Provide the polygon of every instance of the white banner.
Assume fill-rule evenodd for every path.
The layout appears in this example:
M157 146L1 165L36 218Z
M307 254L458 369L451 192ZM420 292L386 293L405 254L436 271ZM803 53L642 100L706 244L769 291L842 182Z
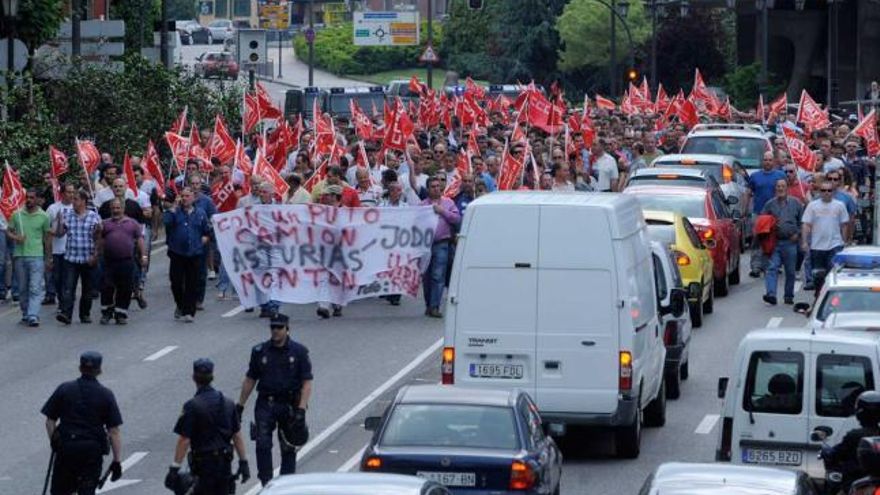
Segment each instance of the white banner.
M247 308L269 299L292 303L330 302L344 304L356 299L393 294L417 295L421 278L420 259L430 257L437 217L431 206L399 208L338 208L317 204L259 205L213 215L212 222L223 264L242 304ZM257 292L264 294L258 302Z

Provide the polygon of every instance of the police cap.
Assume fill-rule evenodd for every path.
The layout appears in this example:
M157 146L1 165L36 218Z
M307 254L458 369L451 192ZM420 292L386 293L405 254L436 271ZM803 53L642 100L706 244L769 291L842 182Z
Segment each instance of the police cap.
M214 367L214 363L210 359L204 358L199 358L193 362L193 372L197 374L209 375L213 373Z
M94 370L100 370L102 365L102 356L99 352L95 351L87 351L82 353L80 357L80 366L87 369Z
M286 314L277 313L270 319L270 328L288 327L289 323L289 318Z

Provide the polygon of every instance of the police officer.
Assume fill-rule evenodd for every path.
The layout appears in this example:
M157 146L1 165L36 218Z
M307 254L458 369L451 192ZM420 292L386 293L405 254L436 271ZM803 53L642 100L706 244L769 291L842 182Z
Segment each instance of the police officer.
M233 457L233 445L239 459L239 473L243 484L251 477L244 443L240 431L240 417L233 402L212 387L214 364L208 359L202 358L194 361L192 378L198 388L195 396L184 404L182 412L174 428L174 432L179 435L172 462L164 485L176 493L180 492L181 478L179 471L187 451L191 451L190 468L195 478L194 495L225 495L234 492L235 478L230 470Z
M859 394L855 402L855 415L861 427L848 431L840 443L829 449L824 449L822 455L843 474L842 488L846 490L852 482L866 474L859 464L857 454L861 438L880 435L880 392L872 391L865 391Z
M94 494L98 486L102 468L103 458L108 452L108 438L114 461L110 464L111 481L117 481L123 473L120 462L121 450L121 437L119 429L122 419L113 392L98 382L97 377L101 372L102 358L101 353L90 351L80 355L80 378L63 383L56 389L41 410L46 417L46 428L55 457L51 487L51 495L67 495L71 494L88 495Z
M308 434L305 422L305 413L311 393L313 375L307 347L291 340L289 333L289 317L277 312L270 321L271 337L268 341L258 344L252 348L248 370L243 381L238 409L242 411L255 385L258 393L255 409L255 427L252 431L252 437L256 442L258 476L264 487L272 477L272 434L277 426L281 453L281 463L280 474L294 474L296 469L296 448L306 443Z

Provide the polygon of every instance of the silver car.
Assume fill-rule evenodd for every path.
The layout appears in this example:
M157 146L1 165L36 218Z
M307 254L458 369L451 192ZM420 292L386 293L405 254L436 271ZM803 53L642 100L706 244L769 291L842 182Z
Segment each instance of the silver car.
M748 173L735 157L728 155L696 154L671 154L658 157L651 163L651 167L699 169L707 172L717 181L720 186L725 198L737 197L736 204L731 205L731 209L743 213L749 211L743 200L744 194L748 187Z
M638 495L802 495L815 495L816 491L806 473L793 470L764 467L723 464L697 463L664 463L648 476Z
M225 41L234 38L235 34L235 28L232 21L227 19L216 19L207 26L211 33L213 41Z
M315 473L309 474L281 476L270 481L259 494L264 495L338 495L451 495L449 490L442 485L438 483L414 476L374 473Z

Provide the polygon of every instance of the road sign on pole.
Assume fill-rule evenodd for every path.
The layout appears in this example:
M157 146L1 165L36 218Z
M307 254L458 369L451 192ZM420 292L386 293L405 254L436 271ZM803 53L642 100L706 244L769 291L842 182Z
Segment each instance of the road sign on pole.
M439 62L439 57L431 45L427 45L425 49L419 58L419 61L425 63L435 63Z
M354 44L360 46L396 46L417 45L419 41L419 12L374 11L372 12L354 12L353 33Z

